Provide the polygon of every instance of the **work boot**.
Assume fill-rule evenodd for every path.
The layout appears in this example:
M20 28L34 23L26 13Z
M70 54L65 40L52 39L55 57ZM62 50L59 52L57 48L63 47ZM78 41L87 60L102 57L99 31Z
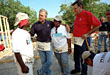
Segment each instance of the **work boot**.
M101 52L99 51L97 51L97 54Z
M38 69L37 71L37 75L39 75Z
M104 52L108 52L106 48L104 51Z
M80 73L80 70L74 70L76 69L72 70L70 74L73 74Z

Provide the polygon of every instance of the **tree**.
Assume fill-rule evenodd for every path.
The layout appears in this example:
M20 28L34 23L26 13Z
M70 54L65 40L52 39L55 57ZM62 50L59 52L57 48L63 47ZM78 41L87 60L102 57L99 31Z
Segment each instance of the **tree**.
M110 11L110 5L109 5L105 3L100 3L99 1L101 0L82 0L83 2L84 9L91 12L98 18L101 16L105 16L105 13L108 11ZM69 24L71 29L71 33L73 31L72 28L73 30L73 26L75 18L75 13L74 15L73 9L71 5L70 3L70 5L64 4L63 3L60 7L60 11L58 12L63 14L62 17L65 23Z
M14 29L15 28L14 25L15 21L15 17L18 12L23 12L28 14L30 18L30 22L33 23L37 20L37 16L36 11L30 9L30 7L27 7L21 4L20 1L16 0L17 1L13 0L0 0L0 15L4 15L4 16L8 17L9 25L10 25L10 29Z
M67 4L63 4L59 7L61 7L61 11L60 9L59 13L63 13L62 17L63 19L63 23L65 23L69 25L71 29L72 32L74 20L75 18L75 14L73 12L72 6L67 6Z

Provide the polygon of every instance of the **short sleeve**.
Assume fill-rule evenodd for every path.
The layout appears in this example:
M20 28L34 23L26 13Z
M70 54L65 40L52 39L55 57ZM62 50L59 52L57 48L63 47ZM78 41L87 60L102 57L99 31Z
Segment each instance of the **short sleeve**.
M70 35L71 34L67 32L66 27L64 27L63 31L63 35L67 37L65 38L71 38Z
M101 25L100 21L90 12L88 11L86 11L86 16L87 14L89 24L94 26L92 27L94 28Z
M12 48L13 52L17 53L18 52L19 52L24 49L26 44L25 45L25 40L22 36L24 35L20 36L19 34L15 34L17 35L12 36Z
M71 38L70 33L67 33L67 37L68 39Z
M12 36L12 48L13 52L20 52L20 51L17 38L14 36Z

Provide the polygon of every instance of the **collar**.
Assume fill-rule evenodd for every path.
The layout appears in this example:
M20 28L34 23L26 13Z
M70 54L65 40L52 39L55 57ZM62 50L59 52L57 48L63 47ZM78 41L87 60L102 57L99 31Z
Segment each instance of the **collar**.
M43 23L44 25L47 21L46 19L45 22ZM42 24L39 20L38 22L41 24Z
M85 11L86 10L82 9L81 13L76 16L78 16L82 15Z

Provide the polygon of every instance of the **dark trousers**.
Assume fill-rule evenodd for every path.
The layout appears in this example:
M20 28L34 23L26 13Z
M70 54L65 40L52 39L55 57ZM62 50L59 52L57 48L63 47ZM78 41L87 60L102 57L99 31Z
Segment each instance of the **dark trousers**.
M84 42L82 46L82 47L78 45L74 44L74 54L75 68L77 70L81 70L82 75L87 75L87 65L86 64L82 64L82 60L81 56L83 52L88 50L85 39ZM91 41L91 37L89 37L87 39L90 46Z

